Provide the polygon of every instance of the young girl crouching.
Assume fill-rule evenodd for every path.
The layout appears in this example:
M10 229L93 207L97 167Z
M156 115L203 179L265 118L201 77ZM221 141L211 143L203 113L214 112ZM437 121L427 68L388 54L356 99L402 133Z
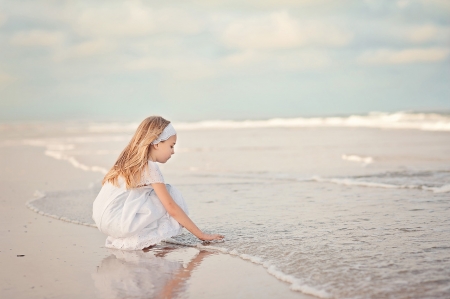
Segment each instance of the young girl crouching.
M105 247L126 250L139 250L156 244L180 233L183 227L201 240L218 240L224 237L218 234L205 234L198 228L188 216L187 206L181 194L175 187L165 183L157 163L166 163L174 153L174 148L177 137L176 132L170 122L159 116L153 116L145 119L140 125L129 143L120 155L115 164L103 179L103 186L93 204L93 218L99 230L108 235Z

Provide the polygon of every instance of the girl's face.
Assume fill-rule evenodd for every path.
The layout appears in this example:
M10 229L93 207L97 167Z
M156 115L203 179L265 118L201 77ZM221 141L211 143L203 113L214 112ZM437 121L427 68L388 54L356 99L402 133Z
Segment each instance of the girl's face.
M150 146L150 152L149 154L151 159L155 162L163 163L167 162L174 153L174 147L176 143L177 137L178 136L174 135L170 137L170 138L155 145Z

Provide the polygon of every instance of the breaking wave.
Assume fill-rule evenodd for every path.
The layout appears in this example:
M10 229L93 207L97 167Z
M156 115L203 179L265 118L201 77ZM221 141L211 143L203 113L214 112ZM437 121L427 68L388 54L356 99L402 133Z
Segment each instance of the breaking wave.
M353 127L391 129L409 129L429 131L450 131L450 115L443 113L428 113L406 112L402 111L393 113L377 112L371 112L365 115L354 115L339 117L309 117L287 118L274 118L266 120L245 120L241 121L229 120L211 120L195 122L175 122L174 125L179 130L223 129L261 128L292 127ZM91 132L133 132L137 127L139 123L117 123L94 123L90 124L88 130Z
M353 186L369 187L393 189L417 189L426 191L430 191L434 193L445 193L450 192L450 171L403 171L399 172L387 172L371 175L340 178L329 178L318 176L314 176L310 179L313 181L325 183L332 183L340 185Z

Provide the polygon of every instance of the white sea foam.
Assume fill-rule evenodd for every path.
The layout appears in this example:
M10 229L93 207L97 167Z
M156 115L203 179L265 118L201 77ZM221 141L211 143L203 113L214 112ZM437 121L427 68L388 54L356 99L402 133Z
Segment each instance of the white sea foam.
M244 260L246 260L256 264L261 265L266 268L268 273L276 278L281 281L289 283L291 290L314 296L320 298L331 298L331 295L326 291L317 289L303 283L298 279L291 275L286 274L281 271L274 265L270 261L265 261L260 257L247 254L241 254L235 249L231 250L231 251L225 248L213 246L205 246L199 243L196 247L202 249L216 251L228 254L237 256ZM186 245L181 242L178 242L170 238L169 242L180 245Z
M48 156L58 160L64 160L70 163L73 167L86 171L99 172L103 174L107 174L107 169L104 168L99 166L90 166L80 163L75 157L66 155L62 152L58 151L54 151L46 150L44 154Z
M27 139L22 141L22 144L39 147L44 147L45 149L44 154L49 157L59 160L66 161L74 167L85 171L98 172L104 174L108 173L106 168L99 166L91 166L84 164L77 160L74 154L80 155L81 154L90 155L94 154L101 155L109 154L111 152L107 150L88 151L83 153L74 151L75 147L75 143L107 142L108 141L122 141L124 137L118 136L100 136L96 137L76 137L56 139Z
M424 185L408 184L401 184L401 185L382 183L378 182L364 181L348 178L323 178L319 176L312 176L311 181L332 183L341 185L350 186L373 187L377 188L398 189L417 189L422 190L431 191L435 193L443 193L450 192L450 184L439 187L429 187Z
M33 195L35 198L41 198L45 196L45 193L41 192L43 191L36 190Z
M175 126L180 129L207 129L211 128L222 129L256 128L277 127L363 127L374 128L397 129L415 129L433 131L450 131L450 117L438 114L414 113L401 112L393 113L384 113L374 112L367 115L353 115L346 117L323 117L301 118L279 118L257 121L250 120L242 121L223 121L219 120L215 121L207 121L192 123L180 123Z
M309 286L305 284L300 283L300 281L292 283L292 284L290 288L294 291L299 291L305 294L309 294L320 298L330 298L333 296L327 292L323 290L319 290Z
M358 162L363 164L363 166L373 163L374 160L373 157L364 157L356 155L349 155L343 154L341 157L342 159L347 161Z
M241 254L240 257L245 260L249 260L254 263L257 264L262 264L263 262L262 258L259 257L246 254Z
M450 184L449 184L438 187L425 187L427 186L422 187L422 189L432 191L435 193L445 193L450 192Z
M371 128L394 129L412 129L430 131L450 131L450 116L445 114L431 113L415 113L402 111L393 113L373 112L366 115L354 115L342 117L309 117L287 118L276 118L265 120L246 120L242 121L224 120L211 120L195 122L175 122L174 126L179 130L223 129L259 128L282 127L360 127ZM119 123L91 123L87 129L91 132L133 132L137 127L139 123Z
M274 276L278 279L282 281L284 281L291 284L291 290L295 291L299 291L303 293L315 296L321 298L331 298L330 294L323 290L319 290L307 285L301 283L300 280L296 279L294 276L288 275L280 271L273 265L272 265L267 268L268 273Z
M319 176L313 176L312 179L313 181L322 182L327 182L332 183L349 186L360 186L369 187L390 188L399 188L399 186L388 184L372 182L363 181L359 181L352 179L344 178L346 179L338 178L323 178Z

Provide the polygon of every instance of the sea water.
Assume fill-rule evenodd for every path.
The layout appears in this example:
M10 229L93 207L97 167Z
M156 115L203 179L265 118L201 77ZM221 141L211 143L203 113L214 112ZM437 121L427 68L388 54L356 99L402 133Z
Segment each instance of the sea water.
M450 116L443 114L398 113L391 114L374 113L365 116L257 121L216 121L193 123L174 123L178 136L175 154L166 164L160 166L166 181L177 186L187 200L193 220L204 230L226 235L225 242L210 245L205 247L238 256L267 268L269 273L291 284L291 289L325 298L450 298ZM84 123L41 124L41 130L53 132L25 138L4 141L3 146L14 143L41 147L43 155L59 160L67 166L98 173L98 181L88 183L86 190L62 190L36 201L36 206L52 215L62 215L67 219L89 221L91 205L103 175L111 166L132 135L137 123ZM197 244L196 239L187 233L173 240L187 244ZM12 125L2 125L2 131L10 130Z

